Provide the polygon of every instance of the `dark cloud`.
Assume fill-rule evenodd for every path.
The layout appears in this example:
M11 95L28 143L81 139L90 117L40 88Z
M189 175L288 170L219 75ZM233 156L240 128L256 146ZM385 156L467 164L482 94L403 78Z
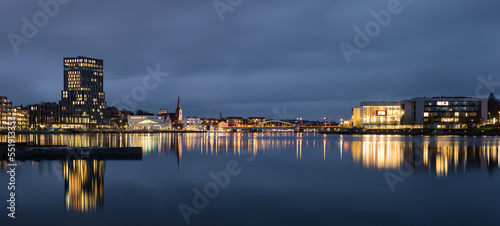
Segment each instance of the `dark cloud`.
M224 14L224 21L220 21L211 1L199 0L139 1L73 1L61 6L58 13L26 44L20 45L18 55L14 51L6 35L11 32L21 35L22 17L30 18L41 9L37 1L0 1L0 33L3 37L0 42L0 74L2 78L0 95L6 95L16 104L30 104L42 101L59 101L62 85L62 57L85 56L105 59L105 89L108 103L131 91L133 87L142 85L142 78L148 74L146 67L160 65L161 70L170 73L156 89L148 92L145 100L139 103L139 108L155 111L160 108L175 108L176 97L180 93L185 114L189 116L217 117L220 111L227 115L258 116L273 117L275 108L281 111L285 105L289 114L311 119L319 119L325 116L337 119L349 117L350 108L358 106L360 101L375 100L395 100L417 96L474 96L479 76L493 73L495 79L500 75L500 69L498 65L500 32L498 28L500 2L491 0L475 1L462 1L400 0L403 12L392 16L390 24L382 30L361 53L352 55L352 62L348 64L338 45L343 42L353 45L354 26L363 28L367 22L374 20L369 11L386 9L389 0L365 1L292 0L284 1L245 0L231 12Z

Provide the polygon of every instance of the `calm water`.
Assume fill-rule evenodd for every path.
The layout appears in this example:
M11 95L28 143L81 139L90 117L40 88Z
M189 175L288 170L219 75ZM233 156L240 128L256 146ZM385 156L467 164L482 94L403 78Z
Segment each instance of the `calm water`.
M32 141L44 145L143 147L143 160L97 161L64 161L20 162L16 170L16 221L7 218L7 202L2 201L0 225L15 224L45 224L93 225L108 224L137 225L186 225L179 206L196 213L189 216L190 225L334 225L357 224L370 225L411 224L415 225L462 224L499 224L500 206L499 137L447 137L357 136L281 133L239 133L215 134L200 134L18 135L18 142ZM0 200L8 200L6 162L2 162L0 177ZM217 182L210 175L210 171L220 176ZM5 142L5 135L0 141Z

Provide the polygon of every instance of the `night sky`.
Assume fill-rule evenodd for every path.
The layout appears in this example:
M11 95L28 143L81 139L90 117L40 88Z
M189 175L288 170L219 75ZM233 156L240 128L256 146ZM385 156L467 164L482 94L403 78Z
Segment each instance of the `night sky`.
M143 80L148 74L148 66L169 74L132 110L142 109L154 112L165 107L171 112L175 110L178 93L185 116L218 117L220 111L226 116L262 116L267 118L298 117L315 120L327 117L337 120L350 117L351 108L359 106L360 101L397 100L420 96L476 96L476 89L481 83L477 77L492 74L493 81L500 81L500 23L500 1L412 0L401 0L397 8L395 0L345 1L319 0L254 0L232 1L233 6L225 0L219 1L219 10L227 10L220 17L211 0L104 1L90 0L73 0L63 5L44 22L42 7L35 1L0 0L0 76L0 95L6 96L17 105L28 105L44 101L58 102L63 88L63 57L85 56L104 60L104 87L108 106L123 95L130 95L134 87L143 87ZM350 56L351 62L347 61L340 47L342 42L355 47L355 26L365 32L365 25L377 23L370 11L387 10L391 7L400 13L391 14L391 20L370 38L369 44ZM38 30L32 37L24 37L22 30L24 16L31 24L34 15L40 20ZM25 43L18 43L16 54L8 34L23 38ZM483 89L482 97L490 91Z

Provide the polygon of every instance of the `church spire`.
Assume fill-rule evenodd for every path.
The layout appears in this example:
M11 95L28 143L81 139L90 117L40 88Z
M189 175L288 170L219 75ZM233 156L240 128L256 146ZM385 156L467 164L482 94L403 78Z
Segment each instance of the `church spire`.
M177 116L176 120L178 123L182 123L182 118L183 120L182 114L182 110L180 106L180 95L178 96L178 100L177 107L175 112L176 114L176 118Z
M180 95L178 95L178 98L177 109L180 109Z

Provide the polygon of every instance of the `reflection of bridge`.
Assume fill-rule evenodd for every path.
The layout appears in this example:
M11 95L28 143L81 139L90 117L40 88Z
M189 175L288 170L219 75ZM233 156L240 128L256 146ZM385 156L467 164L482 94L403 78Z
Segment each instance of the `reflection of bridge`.
M251 126L252 125L246 126L231 126L225 127L225 129L229 129L235 131L293 131L297 132L302 131L318 131L325 127L319 125L317 126L305 125L282 121L276 120L271 120L269 121L261 122L261 123Z

